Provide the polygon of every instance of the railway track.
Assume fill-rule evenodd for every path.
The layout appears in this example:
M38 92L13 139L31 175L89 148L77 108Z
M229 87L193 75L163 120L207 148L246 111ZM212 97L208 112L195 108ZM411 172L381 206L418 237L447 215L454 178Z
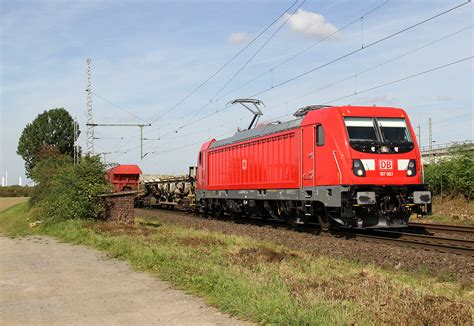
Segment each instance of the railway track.
M385 230L346 230L340 230L328 232L335 236L342 236L350 239L403 246L413 248L459 255L474 257L474 240L442 237L427 234L409 233L401 231ZM278 228L293 229L291 230L313 233L317 230L317 225L305 226L301 226L296 228L277 220L265 220L252 218L254 219L240 219L236 220L230 219L226 220L236 223L248 224ZM468 227L448 225L417 223L410 223L410 227L420 227L420 231L441 231L445 233L469 234L474 232L472 227ZM185 215L190 213L185 211L175 210L176 213Z
M410 222L408 227L424 230L429 232L438 233L460 234L465 235L470 235L468 234L474 235L474 227L472 226L449 225L444 224L424 223Z
M474 241L470 240L454 238L439 237L430 235L399 232L394 231L376 230L378 231L362 232L354 232L355 240L371 241L379 243L392 244L419 249L467 256L474 257Z

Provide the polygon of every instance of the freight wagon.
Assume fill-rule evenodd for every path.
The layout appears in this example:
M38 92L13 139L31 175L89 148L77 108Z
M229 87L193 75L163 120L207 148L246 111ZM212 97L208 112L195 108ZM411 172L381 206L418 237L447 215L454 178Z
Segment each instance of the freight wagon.
M140 182L139 179L142 172L140 168L136 165L118 165L106 171L106 179L114 185L114 191L116 192L134 190L138 190Z

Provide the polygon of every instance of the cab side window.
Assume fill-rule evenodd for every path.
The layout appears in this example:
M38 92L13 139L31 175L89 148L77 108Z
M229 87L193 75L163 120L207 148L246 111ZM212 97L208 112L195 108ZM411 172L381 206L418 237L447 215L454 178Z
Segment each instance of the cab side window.
M316 130L316 142L317 146L323 146L325 142L324 135L324 130L322 125L317 125Z
M202 163L202 152L199 152L198 165L201 165Z

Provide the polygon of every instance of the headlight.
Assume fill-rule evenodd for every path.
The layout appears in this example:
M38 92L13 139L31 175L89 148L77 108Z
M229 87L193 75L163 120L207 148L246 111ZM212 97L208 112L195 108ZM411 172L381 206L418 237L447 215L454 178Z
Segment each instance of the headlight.
M366 173L364 167L362 163L359 159L355 159L354 161L353 159L353 173L357 176L362 177L366 175Z
M407 167L406 174L407 176L412 177L416 175L416 160L410 160Z

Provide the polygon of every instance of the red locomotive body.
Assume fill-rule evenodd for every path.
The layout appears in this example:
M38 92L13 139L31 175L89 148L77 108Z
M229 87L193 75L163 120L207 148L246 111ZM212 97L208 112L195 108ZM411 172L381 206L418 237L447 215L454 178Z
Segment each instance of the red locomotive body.
M413 213L425 214L431 212L431 195L422 183L421 159L418 145L406 112L399 108L354 106L332 107L311 106L298 110L295 120L282 123L270 124L239 132L232 137L217 141L213 140L202 145L198 160L198 180L196 198L205 211L221 213L252 215L286 220L296 224L316 222L326 229L333 225L352 227L397 227L407 225L409 216Z
M118 165L106 171L106 176L107 180L113 184L115 192L131 190L138 190L139 186L139 179L142 172L140 168L136 165Z

